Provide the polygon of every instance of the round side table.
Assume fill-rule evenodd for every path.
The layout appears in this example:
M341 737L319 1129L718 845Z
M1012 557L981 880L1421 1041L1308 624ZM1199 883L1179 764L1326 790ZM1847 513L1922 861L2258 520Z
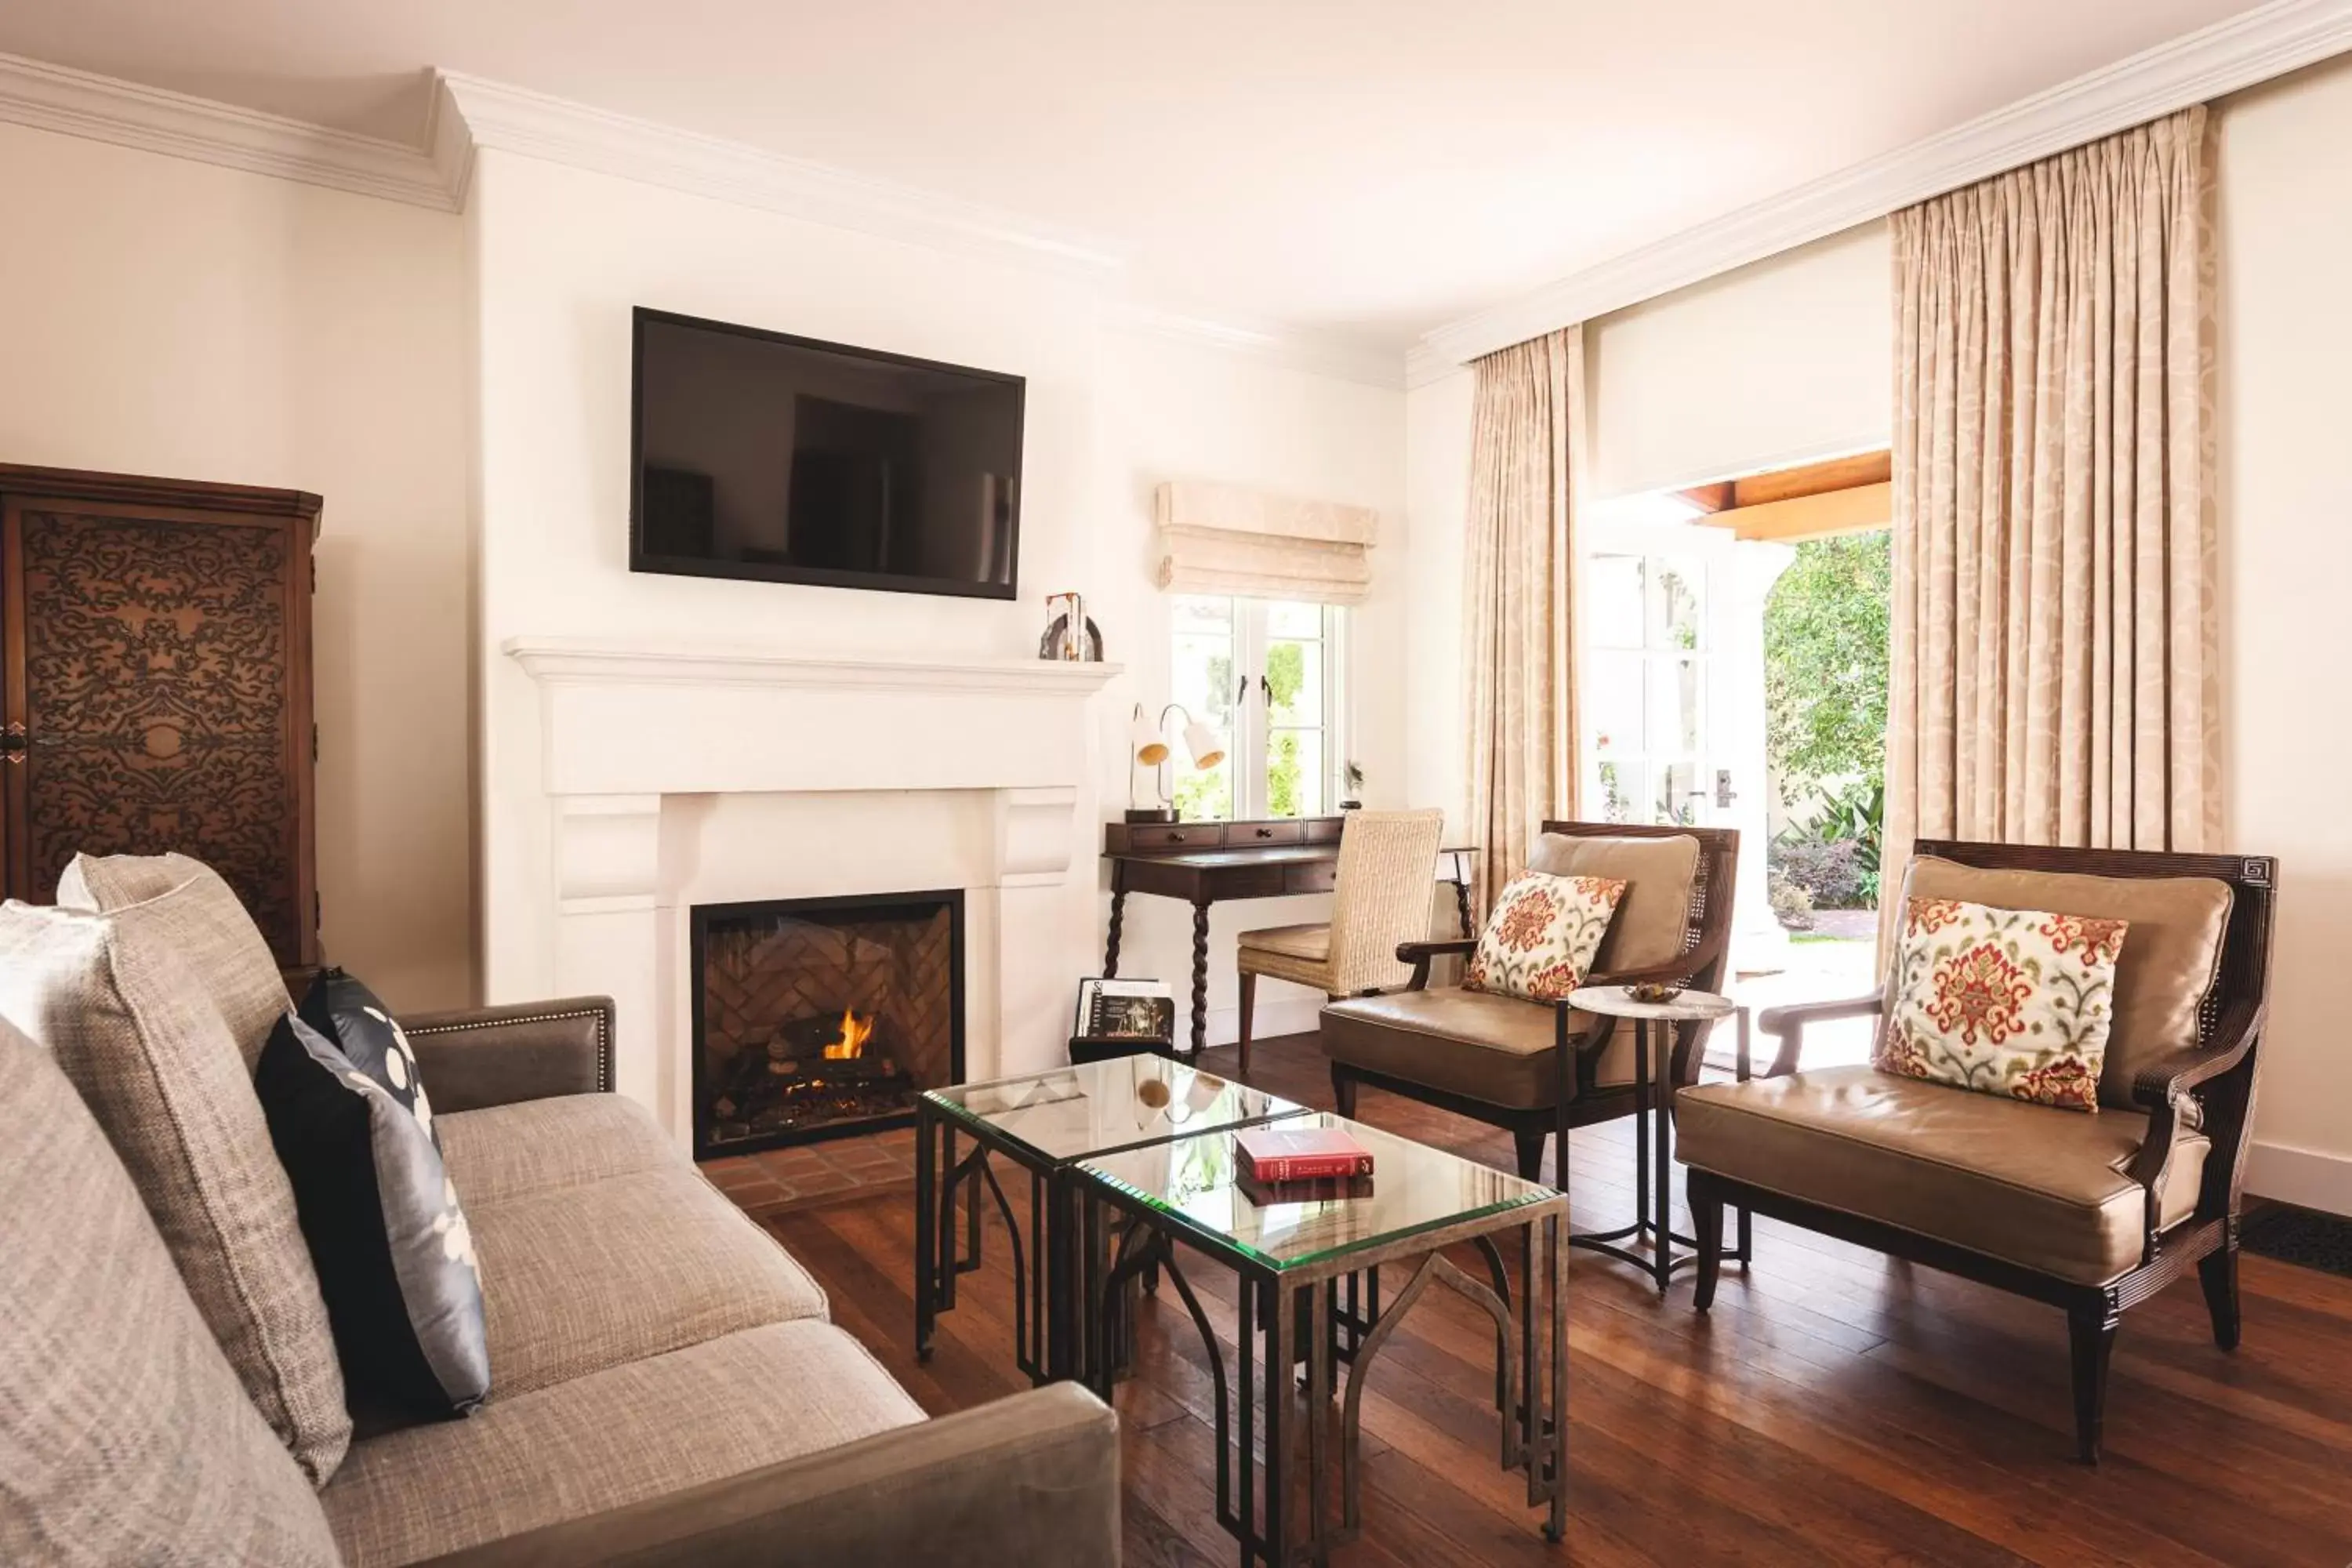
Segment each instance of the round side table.
M1571 1233L1568 1244L1631 1263L1652 1276L1661 1295L1666 1292L1675 1269L1696 1262L1698 1242L1672 1231L1671 1110L1675 1089L1669 1049L1679 1024L1736 1016L1738 1027L1737 1080L1747 1082L1751 1073L1749 1009L1723 995L1689 989L1656 1004L1636 1000L1623 985L1580 987L1568 997L1569 1005L1598 1016L1632 1020L1635 1028L1634 1073L1637 1217L1633 1224L1610 1231ZM1729 1256L1745 1265L1752 1251L1751 1218L1744 1209L1738 1214L1737 1244ZM1648 1256L1632 1249L1647 1240ZM1676 1257L1675 1243L1691 1250Z

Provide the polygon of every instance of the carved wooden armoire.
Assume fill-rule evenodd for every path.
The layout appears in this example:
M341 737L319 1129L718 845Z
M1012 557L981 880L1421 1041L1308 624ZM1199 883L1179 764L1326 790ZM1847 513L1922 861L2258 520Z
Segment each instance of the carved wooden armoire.
M321 499L297 491L0 465L0 855L8 895L46 903L72 854L186 852L216 868L241 897L286 968L310 967L320 960L315 870L311 647L312 546Z

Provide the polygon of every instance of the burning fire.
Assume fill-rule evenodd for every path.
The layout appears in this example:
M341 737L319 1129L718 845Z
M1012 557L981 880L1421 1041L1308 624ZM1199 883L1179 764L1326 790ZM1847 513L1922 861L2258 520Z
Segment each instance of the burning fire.
M825 1059L851 1059L862 1057L864 1045L872 1033L875 1022L871 1016L862 1019L851 1009L845 1008L839 1026L839 1038L835 1042L824 1047L823 1055Z

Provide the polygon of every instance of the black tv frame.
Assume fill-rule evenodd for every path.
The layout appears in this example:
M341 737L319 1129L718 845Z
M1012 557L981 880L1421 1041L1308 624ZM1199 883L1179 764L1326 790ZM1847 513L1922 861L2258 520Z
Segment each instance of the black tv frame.
M634 573L769 582L1011 601L1018 598L1020 521L1024 488L1019 467L1014 469L1008 543L1012 572L1004 584L794 565L657 554L647 551L645 544L642 374L646 328L652 322L727 333L880 363L942 372L1011 386L1022 424L1025 457L1025 380L1023 376L794 335L638 306L633 309L630 429L630 484L629 570Z

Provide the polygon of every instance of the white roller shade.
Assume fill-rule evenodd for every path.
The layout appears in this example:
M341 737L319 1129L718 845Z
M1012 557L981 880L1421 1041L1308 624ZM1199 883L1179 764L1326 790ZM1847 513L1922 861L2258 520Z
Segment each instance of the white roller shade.
M1196 481L1171 481L1158 486L1156 509L1162 553L1155 577L1161 587L1172 591L1349 605L1360 604L1370 594L1371 576L1368 552L1376 542L1379 514L1372 509L1283 497L1244 488Z

